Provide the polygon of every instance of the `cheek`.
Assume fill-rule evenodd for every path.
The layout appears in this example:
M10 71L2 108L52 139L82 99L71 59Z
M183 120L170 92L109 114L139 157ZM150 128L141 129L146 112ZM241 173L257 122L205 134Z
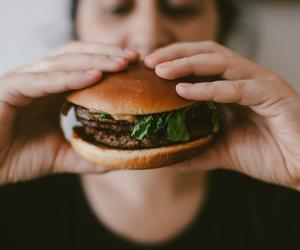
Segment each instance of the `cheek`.
M121 29L119 25L114 26L112 27L108 26L104 26L103 23L100 23L92 21L90 22L78 23L77 29L78 39L82 41L91 42L99 42L113 44L121 46L123 42L125 34L124 33L124 29Z
M112 23L107 22L103 20L92 10L90 5L86 4L82 4L79 10L77 18L76 27L76 31L77 37L80 41L91 42L100 42L113 44L118 45L122 45L122 41L124 36L125 28L124 30L124 25L120 25ZM83 1L82 1L82 3L87 3Z

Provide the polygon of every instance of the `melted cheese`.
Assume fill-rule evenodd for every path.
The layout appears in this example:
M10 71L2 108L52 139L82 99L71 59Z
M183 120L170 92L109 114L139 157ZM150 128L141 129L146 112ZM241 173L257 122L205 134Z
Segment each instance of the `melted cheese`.
M110 115L116 120L125 120L129 122L134 122L138 120L136 116L131 115L127 115L113 114L115 115Z
M114 118L114 120L121 120L131 122L139 121L138 120L137 116L132 115L114 114L108 114ZM90 109L89 112L92 114L98 114L102 112L103 111L99 111Z

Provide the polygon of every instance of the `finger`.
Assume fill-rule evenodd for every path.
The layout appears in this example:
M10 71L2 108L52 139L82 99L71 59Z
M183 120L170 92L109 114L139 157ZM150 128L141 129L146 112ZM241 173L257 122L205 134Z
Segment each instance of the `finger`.
M145 63L148 67L153 68L157 65L168 61L172 61L184 57L188 57L202 53L221 53L225 55L230 56L236 55L236 53L227 48L226 48L215 42L211 41L205 41L201 42L176 43L159 49L158 49L151 54L145 58Z
M95 69L107 72L116 72L121 70L125 68L129 63L129 59L124 57L112 56L101 55L93 54L86 54L74 54L60 55L46 58L36 63L20 68L15 71L16 73L33 72L42 72L65 71L80 71L92 69Z
M183 83L177 85L176 90L179 95L187 99L202 101L212 101L220 103L234 103L255 108L265 109L274 105L289 97L293 92L292 88L288 85L275 81L244 80L240 80L236 81L222 81L198 83L195 84ZM275 109L274 110L280 111L281 110ZM254 110L258 112L258 109Z
M135 52L126 48L124 49L114 45L102 43L84 42L79 42L75 41L70 43L66 45L62 48L54 52L52 55L71 54L78 53L99 54L106 55L123 57L127 58L131 60L137 60L138 58L138 53Z
M111 171L111 170L107 168L90 162L86 160L76 153L70 145L66 142L62 143L54 160L52 172L57 173L66 173L87 174L103 174Z
M61 93L66 91L80 89L91 85L97 82L101 79L102 75L102 71L92 70L91 71L63 72L41 73L28 73L8 75L0 79L0 85L1 86L0 93L0 103L13 107L18 108L27 105L34 99L46 96L50 94Z
M219 169L222 168L227 169L231 169L231 161L225 149L224 142L225 141L221 140L220 141L212 145L210 148L196 156L184 162L184 164L180 163L173 166L174 167L181 171L198 171Z
M156 72L160 77L168 79L175 79L191 75L201 76L216 75L222 76L224 78L230 80L238 80L254 78L257 79L261 78L261 79L269 77L271 74L254 63L244 58L238 57L229 57L219 53L211 53L209 54L201 54L189 57L187 57L164 63L160 64L156 67Z

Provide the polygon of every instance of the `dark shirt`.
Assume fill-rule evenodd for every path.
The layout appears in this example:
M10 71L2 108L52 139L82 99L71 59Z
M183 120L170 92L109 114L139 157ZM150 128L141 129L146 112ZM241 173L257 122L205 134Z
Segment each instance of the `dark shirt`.
M91 210L85 198L79 181L79 177L75 175L69 175L51 176L30 182L7 186L0 188L0 249L26 249L30 250L57 249L78 249L82 250L89 249L195 249L228 249L233 250L252 249L276 249L293 250L300 249L300 193L284 188L263 183L237 173L221 171L215 171L210 174L210 186L205 205L192 224L183 233L173 240L162 245L152 246L140 246L115 235L102 225L97 219Z

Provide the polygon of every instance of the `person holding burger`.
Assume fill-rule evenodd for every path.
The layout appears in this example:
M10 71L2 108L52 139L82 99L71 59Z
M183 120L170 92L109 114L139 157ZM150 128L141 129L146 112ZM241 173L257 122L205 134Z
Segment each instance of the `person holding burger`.
M230 1L218 0L163 0L159 1L129 0L74 0L74 28L77 40L67 45L46 58L9 72L0 78L0 228L1 236L0 247L7 249L112 249L265 249L296 249L299 243L298 229L300 222L300 96L286 80L220 44L225 41L234 19L234 7ZM102 159L96 161L77 153L64 137L59 124L59 115L67 93L67 99L76 105L76 117L86 125L85 131L94 141L106 143L108 137L95 132L95 123L109 118L112 124L117 121L135 122L136 127L130 132L135 138L123 143L129 151L142 147L162 146L166 141L151 140L143 144L150 129L149 121L155 122L154 132L165 129L167 138L177 142L187 143L192 137L189 128L174 130L178 123L183 124L181 113L173 113L166 108L146 104L137 96L141 109L149 109L141 113L144 124L133 115L118 119L114 111L121 106L112 106L111 112L93 113L93 107L87 107L93 100L78 103L82 89L96 86L105 90L115 83L119 84L123 77L107 84L108 77L117 77L129 70L139 59L147 68L142 68L162 81L171 80L176 81L176 95L172 92L161 100L161 105L170 105L172 98L179 98L171 108L185 108L192 104L210 103L204 110L215 109L217 103L227 107L224 131L204 151L182 158L156 165L157 169L112 171ZM190 83L187 77L219 76L218 79ZM202 122L198 123L197 131L207 131L200 136L208 136L214 129L209 118L209 130L203 129ZM108 97L101 107L117 101L118 97ZM137 82L146 81L147 77L130 76ZM152 115L152 111L162 112L158 116ZM119 123L113 127L116 131L121 127ZM161 89L156 82L157 96ZM111 143L121 143L113 137ZM159 154L154 157L159 162Z

